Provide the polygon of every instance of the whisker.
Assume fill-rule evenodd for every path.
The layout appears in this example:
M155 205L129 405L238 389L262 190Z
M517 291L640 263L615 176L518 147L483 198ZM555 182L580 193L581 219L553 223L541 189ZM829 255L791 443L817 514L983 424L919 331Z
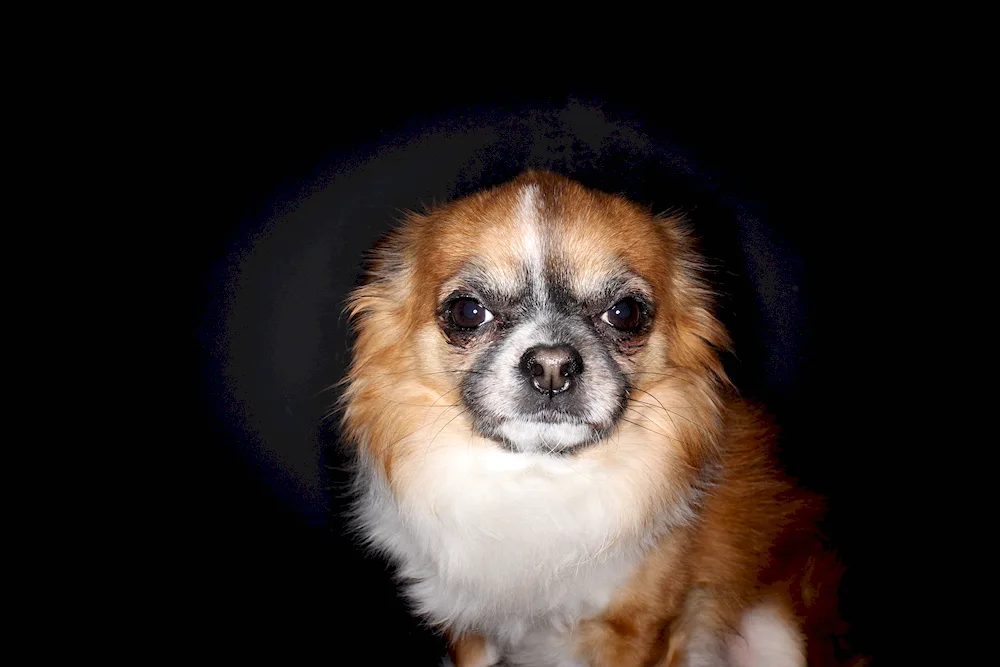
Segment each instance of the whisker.
M452 373L489 375L493 375L492 372L469 369L454 369L452 370L448 370L429 372L418 375L415 379L433 375ZM394 376L408 373L412 373L415 369L412 368L407 370L402 371L382 373L371 375L370 377L376 377Z
M657 372L651 371L632 371L627 374L632 375L654 375L674 378L681 377L683 376L679 373Z
M700 430L705 433L710 433L710 431L701 425L685 416L677 412L672 411L662 404L662 402L653 394L647 391L633 387L631 387L630 390L638 391L648 395L656 401L659 407L663 409L663 410L671 420L673 423L673 415L686 421ZM680 406L682 407L686 407L690 410L690 406Z
M621 417L620 420L632 424L637 427L643 429L660 436L670 438L670 436L664 433L662 433L644 426L634 421L628 419L624 417Z
M448 373L477 374L487 376L492 376L492 373L469 370L468 371L455 370L451 371L444 371L424 373L408 379L415 380L419 380L432 375L436 375ZM382 385L370 388L374 391L378 392L392 386L398 382L397 380L391 380ZM397 375L398 373L382 374L372 376L375 378L383 378L390 375ZM401 373L412 372L412 371L402 371ZM461 380L455 386L460 386Z
M633 386L629 390L636 391L643 393L651 397L661 408L666 409L666 408L658 398L653 394L647 391Z
M438 402L447 395L458 389L460 385L456 385L456 386L438 397L428 408L422 421L426 420L430 413L431 409L433 409Z
M666 408L663 409L672 420L672 416L675 416L687 422L699 430L706 434L711 435L712 431L695 421L687 417L682 414Z
M349 383L349 379L345 377L340 380L316 392L315 397L329 391L335 390ZM392 375L397 375L409 373L415 370L415 366L405 370L374 375L371 377L378 377ZM480 371L447 370L434 372L437 373L453 373L476 372L482 372ZM419 361L420 357L413 355L408 355L399 359L406 360Z
M636 408L627 408L638 414L642 414L643 417L660 428L665 432L667 431L666 425L661 423L642 413L639 413L638 410L645 409L656 410L655 406L650 407ZM675 430L676 430L676 425L673 425ZM669 419L669 412L667 415Z
M654 404L647 401L643 401L635 398L630 398L630 401L642 405L648 405L648 406L660 409L675 409L679 408L694 409L692 406L680 404L672 405L668 408L661 403Z
M673 419L666 407L662 403L655 395L647 391L633 387L633 391L638 391L647 395L650 396L667 415L676 431L677 427L673 420Z
M673 421L673 415L685 420L706 432L708 431L683 415L661 405L657 406L647 402L632 399L631 402L649 409L660 410L670 419L675 429L676 425ZM690 409L690 406L679 406Z
M441 428L434 436L430 441L427 446L425 450L425 457L431 446L436 439L453 421L470 410L464 409L460 411L441 427Z
M423 429L433 427L434 425L447 411L443 411L434 421L429 424L423 424L416 429L396 440L389 444L386 448L391 447L411 437Z

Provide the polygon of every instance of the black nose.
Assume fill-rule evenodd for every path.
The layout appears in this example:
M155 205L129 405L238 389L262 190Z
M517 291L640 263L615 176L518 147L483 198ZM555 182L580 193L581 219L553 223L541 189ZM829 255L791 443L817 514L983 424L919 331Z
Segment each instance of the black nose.
M567 345L559 346L537 346L528 350L522 357L520 367L536 389L540 392L552 395L570 389L574 382L573 378L580 375L583 371L583 361L579 354L574 348Z

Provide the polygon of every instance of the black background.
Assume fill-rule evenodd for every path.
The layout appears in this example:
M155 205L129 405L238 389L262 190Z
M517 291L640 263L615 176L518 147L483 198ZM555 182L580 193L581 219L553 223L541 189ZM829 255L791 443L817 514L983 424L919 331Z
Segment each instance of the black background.
M677 205L689 214L708 254L723 266L714 276L724 293L719 313L733 333L738 357L727 364L745 393L765 401L784 429L783 455L792 473L831 499L830 531L850 567L843 603L862 647L878 652L882 644L875 621L891 611L882 589L891 542L886 532L886 483L898 445L887 434L894 417L885 395L882 358L894 319L883 297L894 288L885 260L884 243L898 232L891 199L891 148L886 137L892 106L871 82L834 72L814 72L809 79L741 73L641 87L554 82L526 85L432 86L409 76L370 82L303 80L287 69L254 69L185 91L186 165L177 198L187 203L173 230L184 241L175 275L193 297L186 315L198 387L179 460L185 499L178 507L177 571L182 573L189 605L183 625L221 654L253 656L270 651L337 657L356 646L381 656L372 665L404 657L414 664L437 664L441 642L406 615L382 561L363 555L342 531L339 458L328 450L323 454L326 494L317 500L258 453L267 436L254 428L253 405L236 404L226 354L235 344L231 328L238 261L313 192L356 172L367 159L389 173L395 155L428 131L446 136L441 127L578 108L597 110L611 123L623 123L648 136L652 150L638 162L612 155L560 163L587 185L625 193L659 211ZM791 305L760 300L761 278L747 263L747 236L739 228L748 215L758 221L766 239L765 258L781 284L798 286ZM367 212L363 227L331 219L345 248L361 247L392 223L395 205L417 208L422 202L414 200ZM473 176L455 181L454 194L506 180L528 164L515 146ZM335 327L319 370L333 384L343 367L343 322L328 309L320 315L321 327ZM330 302L342 302L361 257L336 254L337 279L328 285ZM310 410L297 416L306 436L329 446L336 437ZM790 312L794 327L776 331L768 308ZM239 326L268 328L269 318L240 320ZM692 171L677 175L677 154ZM244 367L234 373L257 377Z

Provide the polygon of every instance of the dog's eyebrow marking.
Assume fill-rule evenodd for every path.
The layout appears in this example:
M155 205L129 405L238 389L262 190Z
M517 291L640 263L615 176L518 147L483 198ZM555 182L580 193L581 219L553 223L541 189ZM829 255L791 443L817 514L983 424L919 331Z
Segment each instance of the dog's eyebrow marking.
M586 307L597 308L607 308L626 296L636 295L640 296L649 303L653 303L653 290L648 282L631 271L624 268L609 276L592 275L584 278L578 275L567 283L557 278L549 279L555 284L561 282L557 287L572 294L573 298Z
M508 275L500 275L474 263L469 263L461 269L457 275L443 285L438 300L443 301L456 292L471 292L471 295L481 297L487 305L498 307L509 307L517 305L526 298L529 287L527 267L523 267L522 275L515 277Z
M603 289L599 290L598 295L608 302L615 302L627 296L639 294L648 300L652 300L653 292L651 287L648 282L636 275L631 273L623 273L613 277L605 282Z

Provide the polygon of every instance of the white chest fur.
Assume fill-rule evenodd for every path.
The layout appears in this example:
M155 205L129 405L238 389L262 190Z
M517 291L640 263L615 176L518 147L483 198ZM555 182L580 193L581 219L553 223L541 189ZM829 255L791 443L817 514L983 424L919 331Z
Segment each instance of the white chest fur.
M573 664L569 636L576 621L599 613L639 560L653 534L639 532L643 522L634 485L636 470L628 465L595 459L507 453L485 443L470 444L467 437L459 446L439 446L407 461L398 479L406 481L391 490L381 475L372 471L362 509L362 522L375 545L386 550L399 563L401 576L409 580L407 592L421 615L457 630L473 630L487 634L509 658L522 654L524 663Z

